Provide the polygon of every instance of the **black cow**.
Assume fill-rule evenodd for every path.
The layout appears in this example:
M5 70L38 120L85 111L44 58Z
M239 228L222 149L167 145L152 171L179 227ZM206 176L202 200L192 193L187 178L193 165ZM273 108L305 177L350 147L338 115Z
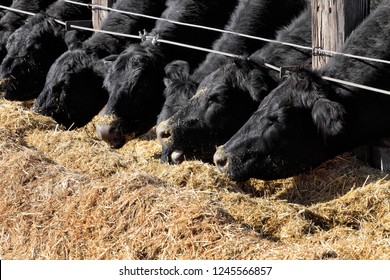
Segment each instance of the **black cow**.
M76 20L90 20L92 15L91 10L87 7L72 4L59 0L48 7L44 13L39 13L32 17L22 26L13 33L8 40L7 46L7 54L0 67L0 72L1 88L5 93L4 98L11 100L27 100L37 97L43 88L48 70L57 57L67 50L65 39L66 30L64 25L56 21L55 19L62 21ZM90 3L90 0L83 0L79 3Z
M176 59L186 59L192 68L203 60L205 56L203 52L163 43L154 44L153 41L148 40L141 43L130 46L114 63L105 79L105 86L111 94L105 109L105 114L115 119L109 124L97 126L97 134L113 147L118 148L122 147L129 138L146 132L155 125L157 116L161 110L163 102L163 93L164 85L163 81L165 64ZM171 20L219 28L225 25L238 0L168 0L168 7L161 17ZM218 32L193 28L175 24L164 20L158 20L155 27L151 32L150 36L157 36L162 39L209 48L219 34Z
M1 0L0 3L0 5L9 7L10 6L11 6L13 1L11 0Z
M381 4L383 0L372 0L368 1L370 2L370 10L373 11L377 8L379 4Z
M112 55L118 54L124 50L128 44L137 40L126 37L97 32L78 48L66 52L59 57L49 69L44 88L37 98L34 105L35 111L41 114L51 116L55 121L69 129L84 126L98 113L107 101L108 93L103 87L103 81L109 62L113 59ZM102 23L101 30L133 35L144 29L149 30L153 28L155 20L110 11L107 17ZM119 0L114 4L115 9L154 16L159 16L165 8L165 0ZM68 36L66 40L77 47L78 42L72 42L75 36Z
M157 135L163 146L162 162L179 163L184 160L195 157L206 161L211 160L217 146L226 142L245 122L257 108L260 102L277 84L279 80L279 73L265 67L264 60L276 66L295 65L311 59L311 50L299 49L275 43L271 43L254 53L247 59L236 59L218 69L209 75L200 83L196 95L189 100L187 104L169 119L159 124L157 128ZM296 43L311 47L311 10L308 6L298 18L294 19L288 27L282 29L278 32L277 39L284 42Z
M293 18L297 16L307 4L306 0L240 0L234 12L231 16L229 22L224 29L230 31L243 34L271 39L275 37L276 30L288 24ZM157 119L157 124L169 118L180 108L194 95L199 84L205 77L221 66L231 61L231 57L215 53L209 53L206 58L190 76L190 68L185 61L175 61L166 67L165 88L164 93L165 101L162 110ZM213 50L239 55L246 56L263 47L267 43L263 40L257 40L247 37L235 35L228 33L223 33L213 45Z
M248 121L226 144L219 148L214 157L215 163L221 171L226 173L234 180L244 180L249 178L274 179L289 177L311 169L334 156L380 138L390 136L390 96L350 86L343 85L325 80L321 76L329 76L356 83L388 90L390 89L390 64L368 61L340 56L336 56L318 72L303 69L287 74L281 84L263 100L258 109ZM342 48L345 53L390 60L390 0L385 0L352 34Z
M4 15L0 18L0 61L3 60L6 54L6 44L10 35L17 29L24 24L29 15L11 11L6 11ZM55 2L55 0L14 0L10 7L16 9L33 13L36 13L47 8L51 4Z
M1 0L0 3L0 5L10 7L8 6L12 5L12 2L14 1L10 0ZM5 9L1 9L0 7L0 19L6 12L6 10Z
M14 1L10 0L1 0L0 2L0 6L1 5L9 7L12 3Z

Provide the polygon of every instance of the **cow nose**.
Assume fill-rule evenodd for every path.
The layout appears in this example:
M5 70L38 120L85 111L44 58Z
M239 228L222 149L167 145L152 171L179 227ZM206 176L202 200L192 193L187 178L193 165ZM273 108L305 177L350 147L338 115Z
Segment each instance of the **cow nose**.
M163 121L157 126L156 131L157 138L158 142L162 145L166 144L171 136L172 132L172 130L168 123L168 121Z
M101 140L102 140L108 143L111 147L116 148L120 148L126 143L124 135L118 133L114 126L112 125L97 125L96 128L97 137Z
M97 125L96 128L97 137L101 140L108 141L112 138L112 126L108 125Z
M3 91L7 91L11 89L12 89L12 78L10 77L5 77L0 80L0 90Z
M220 171L224 173L226 173L227 169L229 165L229 161L227 153L223 150L222 146L221 146L219 147L218 147L216 152L213 157L213 160L215 164Z
M174 164L179 164L184 161L184 155L183 151L177 150L176 150L172 152L171 157L171 162Z

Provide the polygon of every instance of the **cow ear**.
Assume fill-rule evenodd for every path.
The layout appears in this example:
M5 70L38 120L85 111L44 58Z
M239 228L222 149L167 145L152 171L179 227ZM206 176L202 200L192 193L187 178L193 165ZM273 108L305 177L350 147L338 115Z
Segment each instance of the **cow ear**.
M259 69L253 69L255 70L251 70L245 82L245 86L249 93L252 99L256 102L261 102L268 93L269 93L270 87L269 81L266 80L263 72Z
M174 80L187 80L189 77L190 71L190 67L188 63L188 62L180 60L176 60L172 62L168 64L167 64L164 70L166 75L164 79L164 83L167 88Z
M78 32L77 30L73 30L65 33L65 35L64 40L68 48L68 50L73 50L81 47L82 42L81 41L78 37Z
M117 54L112 54L114 55L110 55L103 58L103 62L106 63L112 63L120 56Z
M78 30L70 30L65 33L64 41L67 46L68 50L73 50L81 48L82 44L83 41L90 37L91 33L91 32L82 31Z
M324 98L319 98L314 104L312 110L312 118L319 131L325 138L335 136L343 130L344 126L345 109L342 105L338 103Z

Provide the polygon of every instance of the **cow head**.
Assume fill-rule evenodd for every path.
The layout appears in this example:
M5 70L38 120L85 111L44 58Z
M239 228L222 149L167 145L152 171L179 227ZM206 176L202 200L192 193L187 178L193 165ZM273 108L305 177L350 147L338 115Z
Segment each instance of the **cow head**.
M7 44L7 53L0 67L0 72L1 88L5 93L4 98L11 100L26 100L34 98L40 93L44 85L47 72L53 62L62 52L66 51L66 46L63 40L64 28L54 21L54 19L49 18L42 14L33 17L22 27L16 30L10 37Z
M266 97L260 105L258 109L245 124L227 143L220 147L214 156L215 163L221 171L226 173L234 180L244 180L249 178L272 179L285 178L299 173L314 167L336 154L336 145L332 145L337 141L337 137L344 132L346 114L343 106L336 102L336 96L329 83L323 80L316 74L302 69L295 73L288 73L284 78L281 84Z
M200 84L195 95L189 100L185 106L169 119L157 126L157 135L160 142L169 152L163 153L162 162L178 163L186 158L194 157L205 160L210 160L215 151L215 147L227 141L244 123L258 106L259 103L274 86L275 82L262 65L245 59L237 59L219 68L204 79Z
M160 112L163 101L163 91L164 85L163 81L164 65L158 46L133 44L119 56L110 69L105 79L104 84L109 93L109 99L103 113L111 120L109 124L101 124L97 126L97 133L100 138L105 141L113 148L119 148L123 146L127 140L145 133L155 125L158 114Z
M34 110L39 113L45 115L50 116L67 129L84 126L103 108L108 98L108 94L103 88L103 80L110 64L110 60L100 60L93 56L86 53L82 50L75 50L66 52L58 58L49 70L44 88L36 100L34 106Z
M170 152L169 148L165 146L161 140L164 136L162 130L164 123L160 127L160 123L163 123L181 109L195 93L197 88L197 84L190 77L190 67L188 63L184 61L178 60L172 62L165 67L165 75L164 82L165 86L164 93L165 101L162 108L157 120L158 130L157 128L157 133L159 141L162 145L162 154L161 159L164 163L166 159L170 157Z

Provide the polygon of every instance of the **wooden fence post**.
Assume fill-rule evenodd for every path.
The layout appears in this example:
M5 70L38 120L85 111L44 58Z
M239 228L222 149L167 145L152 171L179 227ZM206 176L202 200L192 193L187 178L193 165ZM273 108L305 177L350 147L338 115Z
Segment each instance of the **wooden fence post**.
M96 29L100 29L101 21L102 23L103 19L107 16L108 11L103 9L97 8L93 8L92 11L92 16L93 28ZM98 5L106 7L112 7L114 3L117 0L92 0L92 5Z
M313 68L317 69L326 64L332 56L321 54L321 50L339 51L345 40L348 36L365 17L369 14L370 0L312 0L312 33L313 55L312 60Z
M312 41L313 53L312 60L313 69L319 69L328 62L332 56L328 54L322 54L320 50L340 51L341 47L348 36L369 13L370 0L312 0ZM380 139L377 143L371 144L358 148L354 152L359 159L366 162L372 166L385 171L390 171L390 139Z

